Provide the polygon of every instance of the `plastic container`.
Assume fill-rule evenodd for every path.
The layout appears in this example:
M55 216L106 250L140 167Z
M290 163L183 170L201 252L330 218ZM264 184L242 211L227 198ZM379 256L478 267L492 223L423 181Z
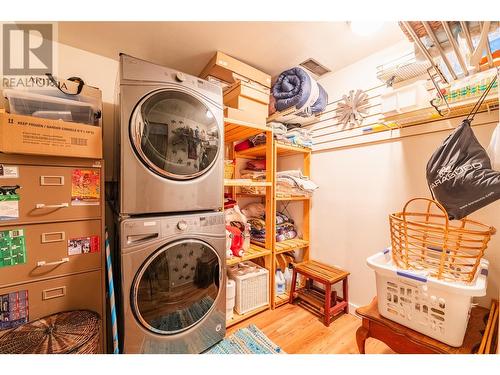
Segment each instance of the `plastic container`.
M290 263L286 269L285 269L284 273L285 285L285 289L286 293L289 293L291 289L291 284L293 273L293 267Z
M381 95L381 110L384 115L387 116L408 112L431 107L430 103L431 97L426 88L426 80L420 80L408 85L396 89L390 88L386 90L386 92Z
M243 314L263 306L269 305L269 295L268 291L269 283L269 271L250 261L246 261L229 268L228 273L229 278L235 281L236 287L235 309L238 314Z
M88 103L80 101L39 94L23 90L4 89L4 96L8 99L9 103L10 113L51 119L55 119L92 125L95 125L98 119L98 109L92 105Z
M226 320L228 320L232 318L234 314L235 299L236 293L236 285L234 280L229 279L227 280L226 289Z
M279 267L276 271L275 278L276 295L281 295L285 293L285 278L283 273Z
M444 281L429 277L423 272L398 269L392 260L390 247L368 258L367 265L375 271L379 313L387 318L454 347L462 346L469 318L469 314L473 296L484 296L486 292L488 269L489 262L483 258L472 283Z

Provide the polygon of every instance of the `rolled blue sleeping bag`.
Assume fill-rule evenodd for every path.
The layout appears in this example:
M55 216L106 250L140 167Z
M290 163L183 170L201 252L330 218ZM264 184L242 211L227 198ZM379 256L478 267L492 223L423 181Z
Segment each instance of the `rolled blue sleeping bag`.
M326 106L328 98L326 91L301 67L294 67L281 73L272 88L272 93L276 101L275 107L279 112L295 106L298 110L302 110L314 114L323 111Z

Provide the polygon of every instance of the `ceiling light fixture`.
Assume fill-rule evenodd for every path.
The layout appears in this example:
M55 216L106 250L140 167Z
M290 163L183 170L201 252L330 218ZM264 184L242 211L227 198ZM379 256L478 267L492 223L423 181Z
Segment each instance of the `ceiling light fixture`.
M360 36L364 37L369 36L373 34L382 28L384 22L380 21L352 21L348 22L352 32Z

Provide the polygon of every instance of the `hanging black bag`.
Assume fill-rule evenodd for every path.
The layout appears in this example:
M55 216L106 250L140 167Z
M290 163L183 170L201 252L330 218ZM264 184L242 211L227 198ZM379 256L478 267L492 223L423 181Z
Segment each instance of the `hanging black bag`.
M433 197L443 205L447 212L450 219L455 220L460 219L500 198L500 173L492 169L491 163L486 151L477 140L470 125L475 115L481 106L486 96L496 80L496 75L468 116L444 141L431 157L427 164L426 171L427 181Z

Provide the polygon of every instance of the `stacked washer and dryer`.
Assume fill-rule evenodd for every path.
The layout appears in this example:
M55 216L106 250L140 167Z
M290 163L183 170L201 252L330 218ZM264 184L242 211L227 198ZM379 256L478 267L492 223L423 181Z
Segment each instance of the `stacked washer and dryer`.
M195 77L122 54L120 58L120 115L119 252L121 259L120 343L122 353L200 353L221 340L225 334L225 232L223 208L223 110L221 89L217 86Z

